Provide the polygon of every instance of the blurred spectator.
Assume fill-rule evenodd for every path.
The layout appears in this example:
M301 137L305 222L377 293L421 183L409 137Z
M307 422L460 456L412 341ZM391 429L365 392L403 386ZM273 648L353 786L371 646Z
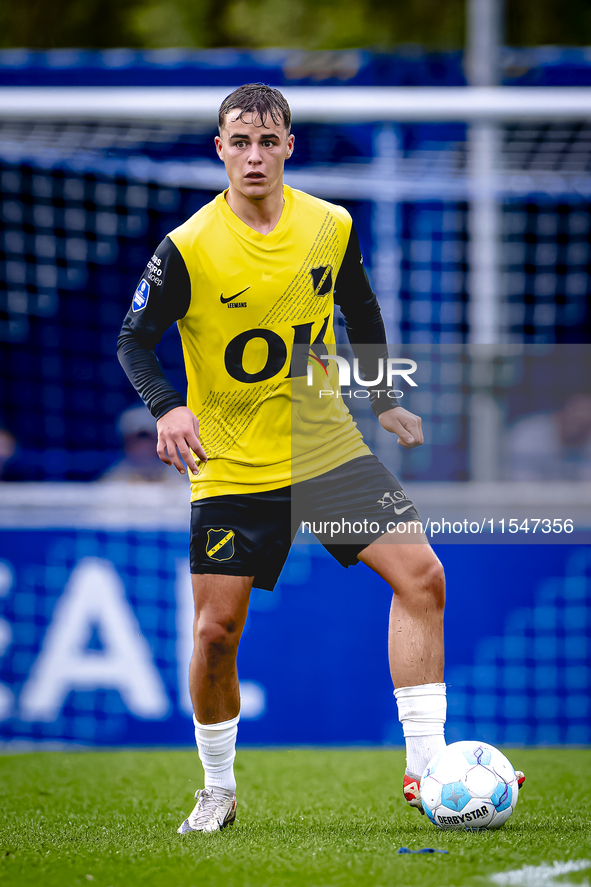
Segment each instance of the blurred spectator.
M553 412L534 414L519 420L508 430L507 447L507 472L510 480L591 480L591 394L571 394L560 409Z
M123 439L124 457L105 472L100 479L101 481L134 483L149 482L161 482L170 483L187 482L187 477L181 476L173 466L166 466L157 455L157 434L156 421L144 405L125 410L121 415L118 422L118 429Z
M11 465L17 449L17 444L14 435L6 428L0 427L0 480L9 480L16 479L12 476Z

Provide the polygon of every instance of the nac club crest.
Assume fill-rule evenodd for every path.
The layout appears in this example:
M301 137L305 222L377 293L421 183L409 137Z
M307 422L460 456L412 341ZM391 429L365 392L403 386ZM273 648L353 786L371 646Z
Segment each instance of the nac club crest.
M235 531L221 528L217 529L212 528L208 530L206 548L206 553L209 558L216 561L226 561L232 558L235 552L234 543Z
M311 269L310 272L312 279L312 283L314 291L314 295L321 296L329 294L333 288L332 269L332 265L327 265Z

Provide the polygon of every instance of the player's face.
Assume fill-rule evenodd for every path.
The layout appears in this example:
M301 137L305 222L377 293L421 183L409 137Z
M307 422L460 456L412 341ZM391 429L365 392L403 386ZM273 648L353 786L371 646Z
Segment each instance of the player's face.
M268 114L263 126L249 114L244 114L244 120L239 119L240 109L234 109L226 115L226 122L220 136L215 139L218 155L225 165L231 187L252 200L262 200L283 185L283 167L286 159L290 157L293 150L294 136L288 134L284 126L273 122L272 118Z

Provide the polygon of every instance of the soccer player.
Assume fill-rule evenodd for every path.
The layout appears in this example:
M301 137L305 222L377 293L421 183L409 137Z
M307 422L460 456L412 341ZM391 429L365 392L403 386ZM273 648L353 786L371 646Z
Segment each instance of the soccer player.
M408 753L402 789L407 802L421 811L419 778L430 758L445 747L446 688L443 679L444 576L442 566L422 533L417 512L395 479L369 451L341 398L327 397L317 401L320 421L306 414L309 403L292 413L292 394L308 372L300 350L310 354L312 368L328 377L327 390L338 390L335 361L321 359L334 347L333 310L338 303L364 378L372 378L366 344L383 358L388 355L380 309L364 271L358 238L347 210L283 185L284 164L294 151L290 109L282 93L259 83L239 87L221 103L216 150L229 175L229 188L165 238L148 263L118 337L118 355L126 373L158 423L158 454L164 463L190 475L192 494L190 557L195 607L194 649L189 671L196 740L205 775L205 788L196 794L197 804L178 832L212 832L231 824L237 815L233 765L240 705L236 655L247 615L251 586L273 590L302 517L322 521L358 519L370 528L360 537L350 532L337 542L325 533L316 533L330 553L346 568L362 561L384 579L393 592L389 628L389 661ZM423 444L421 421L376 384L368 387L372 409L379 423L407 449ZM175 321L181 334L188 381L187 401L167 380L153 350L165 331ZM398 529L408 522L419 528L413 538Z

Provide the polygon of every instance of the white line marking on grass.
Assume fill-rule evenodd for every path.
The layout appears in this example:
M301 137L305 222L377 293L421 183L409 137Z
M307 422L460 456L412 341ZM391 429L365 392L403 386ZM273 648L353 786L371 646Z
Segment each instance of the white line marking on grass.
M556 861L550 865L531 866L527 865L520 869L496 874L490 877L493 882L504 887L549 887L569 884L574 882L556 881L556 877L564 875L591 867L591 860L572 860L574 861L560 862ZM577 887L590 887L588 880L579 883Z

